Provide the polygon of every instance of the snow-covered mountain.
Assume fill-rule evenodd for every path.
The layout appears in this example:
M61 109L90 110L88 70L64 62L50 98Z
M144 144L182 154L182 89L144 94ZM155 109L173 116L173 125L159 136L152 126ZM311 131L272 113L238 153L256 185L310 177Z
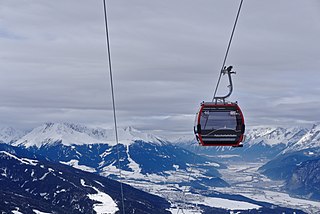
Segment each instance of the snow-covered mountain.
M62 163L73 167L105 176L119 179L119 165L127 183L136 184L136 180L159 183L166 181L171 182L187 184L188 172L190 169L199 172L194 174L190 180L190 184L205 188L209 185L212 186L227 186L228 184L220 178L220 174L216 169L225 167L224 165L193 153L187 150L181 148L153 135L145 133L130 127L118 130L119 142L118 146L114 142L114 131L100 128L93 129L82 125L66 123L48 123L36 128L13 144L15 146L20 149L24 149L32 153L36 158L45 157L49 160Z
M115 144L113 131L100 128L90 128L82 125L66 123L48 123L36 128L13 144L0 144L0 151L8 152L21 160L27 160L20 157L35 159L39 162L49 162L54 166L63 164L67 167L71 166L77 169L81 169L83 173L98 175L121 180L126 183L140 189L163 197L171 202L171 209L185 205L182 199L186 195L182 192L187 189L189 194L201 201L199 207L209 213L226 213L227 206L219 206L214 203L210 203L210 200L222 200L217 198L221 197L232 204L246 202L251 204L242 209L257 209L271 213L276 210L283 211L287 209L242 197L220 193L215 190L216 187L224 188L230 186L221 177L217 169L225 169L226 165L220 163L211 158L201 154L203 148L192 140L188 142L190 146L199 149L194 153L178 146L183 143L172 144L161 138L140 131L130 127L119 130L119 145ZM288 146L292 143L275 143L270 139L271 145L260 142L254 143L246 148L234 149L238 152L248 148L254 153L252 148L258 148L262 151L266 147L275 149L277 145ZM286 131L273 131L268 132L264 130L261 134L255 133L251 137L257 139L261 136L271 136L278 137L279 142L286 138L282 135L287 135L289 140L293 138L294 133L289 136ZM221 148L216 151L220 159L224 155L232 154L233 150L223 150ZM121 169L121 178L119 172L119 165ZM193 207L195 202L189 203ZM233 206L230 210L237 210ZM256 149L255 153L261 154Z
M243 148L221 147L202 147L198 148L197 142L193 139L180 138L180 139L176 141L176 144L181 146L186 149L193 151L197 151L204 154L220 158L237 159L254 161L252 160L268 160L274 158L282 152L287 148L293 145L301 139L308 131L308 129L301 127L284 128L280 127L251 127L246 130L246 139L243 144Z
M74 145L105 144L112 146L116 145L115 138L115 134L114 129L92 128L82 125L70 123L45 123L26 134L12 128L0 128L0 142L11 143L16 146L32 147L33 146L40 147L45 145L62 144L67 146ZM252 127L247 129L246 134L246 140L244 143L244 149L235 149L228 147L206 147L205 150L216 150L221 153L236 153L242 150L246 150L246 154L250 150L258 151L261 147L264 151L266 147L277 152L280 151L286 153L312 147L315 148L320 146L320 124L312 126L311 130L301 127L286 128L278 127ZM140 131L130 126L125 128L118 128L118 135L119 143L123 145L130 145L136 141L140 141L159 144L168 143L164 138ZM194 151L198 145L194 138L181 137L172 143L183 147Z
M285 180L286 184L286 189L291 193L300 195L307 198L320 199L320 193L319 189L315 188L315 185L318 185L320 181L319 176L320 178L319 170L316 168L319 166L320 152L320 124L314 124L310 130L306 132L303 136L296 138L296 142L290 143L288 145L283 151L271 160L262 166L259 170L270 178L277 180Z
M116 181L94 174L75 169L66 165L31 159L14 155L5 151L0 151L0 209L1 213L61 213L65 214L74 213L117 213L117 211L129 213L171 213L167 210L171 204L164 199L147 193L124 184L123 186L124 198L124 211L121 203L120 184Z
M179 213L177 207L170 202L163 198L147 193L123 184L124 207L121 202L120 184L116 181L91 173L85 172L63 164L55 163L44 160L33 159L7 152L0 149L0 211L3 213L23 213L27 214L36 213L73 213L77 214L84 213L96 213L100 214L105 213L111 214L116 213L123 213L123 206L125 213ZM216 214L236 213L305 213L296 209L286 208L261 201L257 201L243 196L224 194L214 191L210 191L198 190L197 192L189 193L189 198L193 194L196 201L186 204L189 206L179 210L183 213L190 212L195 213L193 207L198 209L199 213L218 213ZM167 191L163 183L160 186L162 192ZM158 188L156 184L152 184L152 188ZM177 194L174 189L171 189L172 194ZM28 156L32 156L32 154L24 154ZM184 199L178 198L179 202Z
M314 124L312 128L301 138L295 143L286 148L283 152L284 153L291 153L299 151L315 149L316 150L320 150L320 124Z
M314 124L312 128L299 138L295 138L296 142L289 143L287 147L283 149L283 151L263 166L261 169L265 174L275 179L286 179L290 177L297 166L301 164L302 162L314 159L320 157L320 124Z
M17 129L11 128L13 127L4 126L2 127L0 127L0 142L5 143L6 143L10 144L15 142L19 139L26 134L25 132Z
M246 144L247 142L249 147L254 145L256 144L267 145L272 147L281 144L288 146L289 145L294 144L304 136L308 130L308 129L300 127L287 128L277 127L254 127L247 130L246 135Z
M115 134L114 130L110 129L94 128L89 128L83 125L68 123L46 123L34 129L29 133L24 136L12 145L18 146L22 146L29 147L33 146L40 147L46 145L50 145L60 143L67 146L74 145L97 144L107 144L112 146L116 144L115 139ZM129 145L135 141L140 140L147 142L159 143L164 142L160 138L148 133L144 133L131 127L127 127L125 128L119 128L118 131L119 143L125 145Z
M246 139L244 145L246 147L250 147L258 144L270 146L276 146L282 144L287 146L293 144L299 140L308 132L308 128L298 127L287 128L279 127L250 127L245 131ZM180 137L175 142L179 144L180 143L194 144L195 140L194 138ZM230 150L230 147L223 147L225 148L217 147L211 147L220 150Z

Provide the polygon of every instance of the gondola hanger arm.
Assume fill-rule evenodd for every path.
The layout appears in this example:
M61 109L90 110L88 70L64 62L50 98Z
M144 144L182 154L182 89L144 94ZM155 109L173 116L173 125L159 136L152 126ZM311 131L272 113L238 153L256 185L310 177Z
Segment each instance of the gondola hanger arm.
M231 74L236 74L235 70L234 72L233 70L232 72L233 66L228 66L226 69L226 65L221 71L221 72L223 75L227 74L228 76L229 84L228 86L229 90L228 94L227 94L224 96L216 96L213 98L214 102L222 101L225 102L225 99L229 97L230 97L231 93L232 95L233 89L233 84Z

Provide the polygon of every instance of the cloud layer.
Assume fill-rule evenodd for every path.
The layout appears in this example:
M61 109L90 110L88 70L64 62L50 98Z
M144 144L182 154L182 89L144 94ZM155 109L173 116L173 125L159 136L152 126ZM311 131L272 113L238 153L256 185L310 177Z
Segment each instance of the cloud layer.
M194 115L201 101L211 99L232 27L238 5L236 1L214 1L206 0L199 2L189 0L163 1L138 0L134 1L107 1L118 120L120 126L132 125L138 128L157 132L167 135L192 134ZM97 125L112 126L112 120L110 87L106 51L102 1L19 1L3 1L0 10L0 73L1 77L0 92L0 115L2 124L28 128L47 121L69 121ZM319 120L320 110L320 84L319 80L320 54L320 28L318 22L320 18L320 4L316 0L305 2L296 0L272 1L264 2L249 0L244 3L227 63L233 65L238 74L234 76L235 90L231 100L238 100L244 112L248 125L286 125L312 123ZM224 79L218 92L222 94L227 90Z

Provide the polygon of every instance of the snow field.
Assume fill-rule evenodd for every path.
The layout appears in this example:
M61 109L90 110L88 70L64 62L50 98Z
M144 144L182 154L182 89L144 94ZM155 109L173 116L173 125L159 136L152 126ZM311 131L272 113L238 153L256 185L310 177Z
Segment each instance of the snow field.
M94 204L93 208L96 212L98 214L113 214L120 210L118 208L118 206L117 205L109 195L105 193L100 191L96 188L92 186L86 185L84 180L82 178L80 181L83 186L92 188L93 189L98 193L92 194L88 194L88 197L92 200L98 202Z

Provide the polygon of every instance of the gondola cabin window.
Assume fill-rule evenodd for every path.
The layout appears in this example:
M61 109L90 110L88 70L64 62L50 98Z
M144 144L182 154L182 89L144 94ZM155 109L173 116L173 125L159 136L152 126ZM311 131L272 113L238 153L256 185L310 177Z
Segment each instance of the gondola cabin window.
M201 129L204 130L208 130L227 129L232 129L232 130L236 129L237 124L237 120L236 116L235 111L221 111L217 112L211 111L204 111L200 119Z

